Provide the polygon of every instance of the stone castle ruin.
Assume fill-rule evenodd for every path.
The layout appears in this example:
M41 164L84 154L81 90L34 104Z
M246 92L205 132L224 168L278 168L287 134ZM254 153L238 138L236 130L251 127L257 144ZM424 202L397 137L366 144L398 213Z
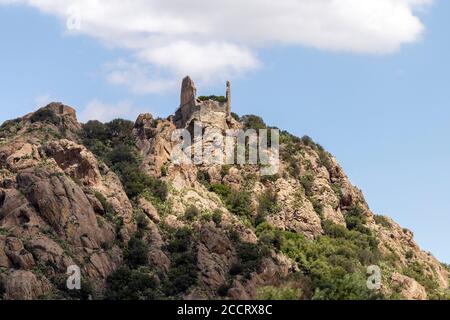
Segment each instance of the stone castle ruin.
M184 128L190 124L194 120L206 123L217 124L218 127L225 128L231 121L231 85L229 81L227 82L226 97L226 101L224 102L217 101L213 99L209 99L202 101L197 98L197 89L192 79L188 76L183 79L181 91L180 106L176 112L173 121L177 128Z

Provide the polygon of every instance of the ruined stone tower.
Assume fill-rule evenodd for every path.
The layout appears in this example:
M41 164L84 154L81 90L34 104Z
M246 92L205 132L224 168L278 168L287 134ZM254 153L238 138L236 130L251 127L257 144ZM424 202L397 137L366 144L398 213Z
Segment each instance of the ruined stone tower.
M226 101L224 102L213 98L200 101L196 96L197 90L193 80L188 76L183 79L181 88L180 101L180 105L174 116L174 124L179 128L183 128L190 124L194 120L210 123L223 123L219 126L225 128L231 120L231 83L227 80L226 89Z
M183 109L188 109L194 107L196 103L196 96L197 90L193 81L189 76L188 76L183 79L182 84L180 102L180 108Z
M227 89L226 90L226 101L227 105L226 108L227 118L228 120L231 119L231 85L230 81L227 81L226 85Z

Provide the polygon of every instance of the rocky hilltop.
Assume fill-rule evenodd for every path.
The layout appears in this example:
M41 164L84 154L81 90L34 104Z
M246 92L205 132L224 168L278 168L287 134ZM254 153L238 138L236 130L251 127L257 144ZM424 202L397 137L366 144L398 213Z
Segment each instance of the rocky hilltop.
M401 227L390 218L372 213L361 191L352 185L334 157L308 137L298 138L286 132L280 135L280 172L272 176L261 176L257 165L178 165L171 162L172 132L178 128L189 128L193 120L202 120L206 131L236 128L267 128L260 117L231 115L229 85L226 97L197 97L194 83L188 78L184 81L180 107L176 115L165 119L156 119L150 114L141 114L135 122L119 119L104 124L94 120L84 124L78 122L75 110L60 103L53 103L21 118L5 122L0 128L0 297L7 299L342 299L448 299L449 269L430 254L422 251L414 241L412 232ZM78 265L82 273L82 290L69 290L66 285L68 266ZM382 277L380 290L369 290L367 286L367 266L378 265Z

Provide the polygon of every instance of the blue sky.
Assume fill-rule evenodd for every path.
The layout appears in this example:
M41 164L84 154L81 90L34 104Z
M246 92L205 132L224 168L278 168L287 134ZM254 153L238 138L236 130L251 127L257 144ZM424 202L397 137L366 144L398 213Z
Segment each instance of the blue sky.
M196 42L177 42L180 46L172 46L172 34L178 30L159 31L160 38L150 37L144 41L164 42L164 47L136 46L135 39L128 34L114 34L103 24L96 25L87 20L87 32L69 32L60 9L47 6L40 7L40 1L11 5L3 5L0 3L0 122L20 116L51 100L61 101L76 108L83 120L96 115L104 120L120 116L134 118L139 112L150 112L157 116L167 116L175 110L179 102L178 88L182 73L191 73L198 82L199 94L224 94L225 78L231 78L233 87L233 110L240 114L254 113L262 116L267 122L300 136L307 133L335 155L354 184L361 188L373 212L391 216L403 226L411 229L422 248L431 252L444 262L450 262L449 234L450 219L449 180L450 146L447 139L450 135L450 65L447 60L450 55L449 20L450 5L449 1L435 1L433 5L413 11L423 28L402 11L400 17L406 17L402 26L410 26L406 31L396 32L388 22L381 20L374 22L388 31L367 40L347 30L344 36L336 35L337 39L351 39L332 42L330 35L319 33L312 39L294 30L287 39L281 38L288 33L280 26L281 33L271 32L272 39L254 32L232 44L233 34L213 33L212 37L222 37L228 41L218 44L205 36L199 50ZM212 58L188 53L207 51ZM409 4L427 1L399 0ZM328 8L321 8L320 15ZM328 12L322 19L329 19Z

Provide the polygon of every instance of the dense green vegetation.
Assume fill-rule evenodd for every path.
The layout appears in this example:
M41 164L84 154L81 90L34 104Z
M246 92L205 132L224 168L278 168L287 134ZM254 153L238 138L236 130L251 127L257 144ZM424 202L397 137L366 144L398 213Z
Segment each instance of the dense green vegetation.
M260 242L256 243L257 244L242 242L238 235L234 230L230 230L229 237L236 249L237 256L236 262L230 266L227 282L218 289L217 293L221 296L226 296L234 281L238 276L244 283L251 278L252 273L260 271L259 268L263 259L270 256L270 247Z
M423 286L424 286L428 293L435 292L438 288L439 287L437 282L435 281L430 277L426 275L422 265L417 262L413 262L408 266L409 267L404 269L402 273L407 276L414 279Z
M216 101L222 103L226 103L227 101L226 97L222 96L218 96L212 95L210 96L199 96L197 99L200 101L206 101L211 100Z
M376 239L370 235L362 233L356 230L349 230L342 226L325 221L323 227L326 234L314 240L308 240L302 234L277 230L267 223L260 224L257 229L257 233L261 242L284 253L296 262L301 273L311 281L311 292L307 293L306 298L315 299L367 299L378 298L377 294L368 290L366 286L366 267L377 263L380 259Z
M39 110L33 113L30 119L31 123L42 122L47 122L56 125L60 124L60 120L54 111L50 109L39 109Z
M127 265L131 268L137 268L146 264L147 262L147 247L144 241L137 236L133 236L130 240L127 247L123 252L124 256L124 260Z
M251 197L249 192L245 190L238 191L234 190L229 186L225 184L219 183L210 184L209 179L207 172L199 171L197 175L199 182L203 184L210 191L215 193L220 196L229 211L237 216L250 218L252 212L251 201Z
M345 216L346 223L349 230L355 230L361 233L366 234L370 234L371 232L364 225L366 224L367 220L366 216L364 214L363 210L360 206L356 205L350 208L350 209L346 211Z
M288 163L288 171L292 176L300 179L306 172L301 172L301 167L299 161L299 157L305 148L310 148L316 152L319 158L319 165L324 167L332 174L334 170L334 166L329 153L319 144L313 141L313 139L306 135L301 138L295 136L286 131L282 131L280 134L280 143L281 147L280 151L280 155L284 162ZM308 171L311 164L306 161L305 162Z
M83 131L81 135L84 145L90 149L97 157L103 161L113 170L117 173L123 184L126 192L130 198L134 198L142 194L147 191L156 199L162 202L166 200L168 189L166 183L144 173L139 169L140 161L132 132L134 124L130 121L121 119L117 119L105 124L98 121L90 121L83 125Z
M382 226L386 228L391 228L392 226L390 222L389 222L387 218L381 215L376 215L375 214L374 219L377 224Z
M184 216L186 220L191 221L192 221L200 215L200 210L196 207L192 205L186 209L185 214Z
M302 290L298 289L287 286L281 287L277 287L270 286L264 287L259 289L257 293L257 300L263 300L267 301L282 300L284 301L289 300L299 300L302 296Z
M158 298L157 291L157 282L153 276L140 270L135 270L131 269L127 266L122 266L111 275L107 280L107 284L106 299L111 300L153 300Z
M230 272L231 275L242 275L245 279L249 279L252 273L258 270L259 265L264 257L268 256L269 253L264 247L257 244L247 243L241 243L243 242L237 244L237 252L238 262L231 267Z
M256 227L258 224L263 223L268 215L275 214L280 211L280 207L276 194L273 190L269 189L267 189L267 191L260 196L259 196L258 200L258 204L257 215L255 218L255 223Z
M106 299L113 300L150 300L157 299L160 295L154 272L149 268L145 266L148 264L148 244L142 238L145 230L140 229L130 240L123 251L124 261L121 267L120 267L107 278L107 282Z
M81 138L85 146L91 150L95 155L112 169L119 177L129 198L133 200L140 196L150 197L155 206L161 204L167 200L168 188L166 183L144 173L140 169L140 160L132 132L134 125L130 120L117 119L105 124L97 121L90 121L83 125L83 130L81 134ZM155 299L167 297L157 280L160 274L148 266L148 256L149 244L144 240L144 236L147 232L147 219L143 214L136 211L136 221L139 231L132 237L123 251L124 260L123 265L107 278L107 285L106 298L115 300L130 299ZM114 222L116 226L120 227L122 223L105 197L99 193L94 193L104 208L107 218ZM174 281L172 275L170 280L165 280L166 287ZM177 261L175 261L172 270L176 270Z
M245 115L241 117L240 120L244 125L246 129L255 129L253 130L265 129L268 127L267 126L262 118L258 116L254 115Z
M63 274L58 274L49 278L50 280L57 290L51 298L54 299L77 300L87 300L91 298L93 293L93 288L90 282L85 279L84 281L81 281L81 290L69 290L67 287L67 276Z
M192 231L188 228L184 228L176 231L172 236L172 238L166 248L171 262L171 267L167 276L162 283L162 290L167 297L180 297L182 294L187 292L189 288L196 285L198 280L197 267L197 253L196 242Z

